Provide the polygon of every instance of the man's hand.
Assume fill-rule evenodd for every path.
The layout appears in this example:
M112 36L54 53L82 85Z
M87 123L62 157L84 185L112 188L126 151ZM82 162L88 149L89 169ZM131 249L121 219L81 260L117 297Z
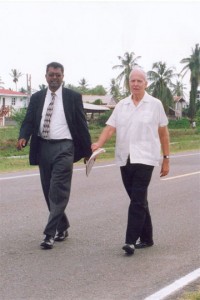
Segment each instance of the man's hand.
M169 159L163 159L162 165L161 169L160 176L161 177L168 175L169 171Z
M18 150L20 150L26 146L26 140L24 139L19 139L16 146Z
M91 146L92 152L93 152L99 148L100 148L99 144L97 143L93 143Z

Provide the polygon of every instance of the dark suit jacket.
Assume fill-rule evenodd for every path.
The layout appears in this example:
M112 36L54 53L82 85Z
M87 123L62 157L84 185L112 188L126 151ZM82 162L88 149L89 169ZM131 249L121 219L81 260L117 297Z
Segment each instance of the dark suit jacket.
M67 88L63 88L62 93L64 110L68 126L73 139L74 145L74 163L84 157L89 157L91 154L91 140L83 108L82 98L81 94L75 92ZM31 165L36 165L39 163L38 150L38 146L39 142L38 135L46 93L47 89L34 93L31 97L27 112L23 122L20 130L19 139L24 138L28 142L31 136L30 148L30 152L29 159Z

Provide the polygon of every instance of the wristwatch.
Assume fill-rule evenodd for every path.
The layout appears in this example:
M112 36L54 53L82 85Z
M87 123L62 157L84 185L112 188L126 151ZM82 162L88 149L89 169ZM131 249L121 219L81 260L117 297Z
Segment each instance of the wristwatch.
M163 158L165 159L169 159L170 158L169 155L164 155Z

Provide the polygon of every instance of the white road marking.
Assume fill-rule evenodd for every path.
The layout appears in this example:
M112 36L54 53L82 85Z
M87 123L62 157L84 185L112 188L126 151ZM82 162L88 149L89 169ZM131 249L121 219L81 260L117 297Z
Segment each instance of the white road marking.
M4 177L0 178L0 181L14 179L26 178L27 177L37 176L40 174L38 173L33 173L35 174L22 175L14 176ZM200 155L200 152L196 153L194 153L184 154L174 155L169 158L174 158L183 157L187 156ZM108 164L110 165L96 166L93 167L94 169L103 168L116 166L116 164ZM84 171L85 169L86 168L81 168L75 169L74 167L74 172L79 171ZM174 179L176 176L174 178L172 177L167 178L163 179L160 180L167 180ZM190 176L188 175L181 175L178 177L185 176Z
M0 181L4 180L17 179L29 177L38 176L39 174L38 172L37 174L33 173L35 174L21 175L14 176L4 177L0 178Z
M196 171L198 172L194 172L181 175L173 176L174 177L163 178L161 179L162 181L175 179L189 176L193 175L200 174L200 171Z
M39 176L39 173L32 173L34 174L20 175L14 176L4 177L0 178L0 181L6 180L17 179L26 178L28 177ZM112 167L116 165L114 164L108 164L110 165L95 166L92 168L96 169L101 168ZM76 168L76 169L74 168L73 172L80 171L85 171L85 168Z
M189 156L200 155L200 152L196 152L196 153L185 154L171 155L170 154L170 158L174 158L183 157Z
M179 279L175 281L171 284L167 286L155 293L150 296L147 297L143 300L161 300L167 297L173 293L176 292L187 285L191 282L197 280L199 277L200 279L200 268L192 272Z

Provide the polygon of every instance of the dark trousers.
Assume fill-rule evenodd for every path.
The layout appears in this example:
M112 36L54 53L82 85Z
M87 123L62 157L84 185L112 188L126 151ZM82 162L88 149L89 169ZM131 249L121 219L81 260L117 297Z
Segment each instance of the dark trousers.
M148 205L147 195L148 189L154 167L152 166L141 164L131 164L129 159L127 165L120 168L122 177L123 183L128 194L130 198L130 203L128 211L128 220L127 225L126 238L125 242L129 244L135 244L138 238L142 241L149 242L153 242L153 230L150 213Z
M53 143L44 141L40 141L39 162L39 166L41 182L43 191L50 214L48 220L44 233L55 237L56 231L60 232L66 230L70 225L67 217L65 213L65 209L68 203L70 194L71 186L71 182L73 169L73 165L74 149L73 141L68 140Z

